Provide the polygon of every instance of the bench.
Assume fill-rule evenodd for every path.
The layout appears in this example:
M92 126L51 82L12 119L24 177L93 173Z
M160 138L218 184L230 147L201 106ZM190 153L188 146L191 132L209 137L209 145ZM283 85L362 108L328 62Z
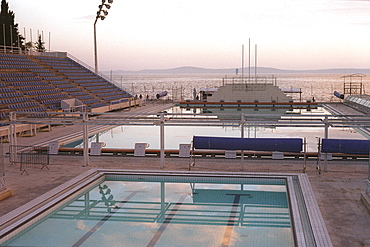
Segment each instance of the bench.
M234 151L238 150L245 151L258 151L283 152L297 153L301 154L303 150L303 139L299 138L248 138L226 137L219 137L197 136L193 136L192 146L191 153L191 160L188 169L190 170L195 164L195 149L214 150L223 150L227 151L231 150ZM305 172L306 166L306 156L304 150L304 165L303 172ZM243 166L241 169L243 170Z
M319 143L318 147L319 147L318 153L317 168L321 174L320 158L323 153L325 163L324 164L324 171L327 171L327 155L329 154L336 153L348 155L369 155L370 144L370 140L343 139L322 139Z

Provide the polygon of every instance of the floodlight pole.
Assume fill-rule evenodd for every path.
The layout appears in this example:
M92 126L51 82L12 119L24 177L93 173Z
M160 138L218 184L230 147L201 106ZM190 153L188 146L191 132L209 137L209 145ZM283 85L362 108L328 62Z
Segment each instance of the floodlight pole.
M94 52L95 68L95 72L97 75L98 71L98 66L97 49L96 24L98 20L99 19L104 20L107 15L108 15L108 11L107 10L103 10L103 7L106 7L106 9L110 9L111 5L109 5L113 3L113 0L108 0L108 4L104 3L106 2L106 0L102 0L101 6L100 4L98 7L100 9L98 9L96 17L94 23Z
M97 45L96 30L96 25L98 18L98 16L97 16L94 23L94 55L95 67L95 71L96 75L98 72L98 68L97 53Z

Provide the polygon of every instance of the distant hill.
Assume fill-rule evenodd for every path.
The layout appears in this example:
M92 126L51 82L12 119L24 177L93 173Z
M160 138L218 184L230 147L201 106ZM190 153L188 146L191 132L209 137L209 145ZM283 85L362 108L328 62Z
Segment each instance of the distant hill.
M181 67L166 69L158 69L150 70L148 69L137 71L114 70L113 73L116 74L180 74L184 73L193 74L207 73L230 74L236 74L236 68L230 69L213 69L201 68L197 67L185 66L186 67ZM286 70L267 67L258 67L257 70L258 73L278 74L281 73L295 73L306 74L304 73L311 74L311 73L318 74L354 74L359 73L366 74L370 74L370 69L364 69L342 68L327 69L311 70ZM246 76L249 72L249 68L244 68L244 73ZM110 74L110 71L104 71L103 74ZM252 67L250 72L254 74L254 67ZM241 70L239 67L239 74L241 74Z

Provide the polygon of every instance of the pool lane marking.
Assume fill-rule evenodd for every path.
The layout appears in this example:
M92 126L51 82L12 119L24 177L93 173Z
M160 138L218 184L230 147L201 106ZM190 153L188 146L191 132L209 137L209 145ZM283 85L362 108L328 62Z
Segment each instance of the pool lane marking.
M112 211L112 212L109 213L102 219L92 228L83 236L71 247L77 247L84 243L89 237L93 234L107 221L113 216L115 212L116 212L126 203L134 196L141 191L134 191L127 197L122 201L118 204L120 205L114 207Z
M228 195L233 195L234 197L233 205L231 210L230 213L228 222L225 230L223 239L222 240L222 247L228 247L230 243L231 237L235 223L236 220L235 219L237 216L237 209L240 205L240 200L241 196L246 196L251 197L251 195L249 194L225 194Z
M161 225L148 244L147 247L151 247L155 246L157 242L163 233L166 229L168 225L173 218L188 195L183 195L179 200L178 202L173 205L175 205L173 209L170 212Z

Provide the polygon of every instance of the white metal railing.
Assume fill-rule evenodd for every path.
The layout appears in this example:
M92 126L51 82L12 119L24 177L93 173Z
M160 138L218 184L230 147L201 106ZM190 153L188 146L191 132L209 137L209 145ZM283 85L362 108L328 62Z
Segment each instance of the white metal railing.
M277 84L277 78L273 76L271 77L227 77L223 78L223 84L272 84L276 86Z
M7 54L24 54L24 52L20 47L6 46L0 46L0 53Z

